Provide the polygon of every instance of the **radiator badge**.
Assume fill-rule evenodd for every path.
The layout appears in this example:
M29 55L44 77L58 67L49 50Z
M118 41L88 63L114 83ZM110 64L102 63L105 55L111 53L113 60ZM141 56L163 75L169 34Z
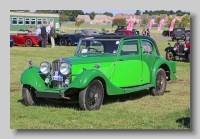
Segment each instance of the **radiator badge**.
M51 76L52 80L63 81L63 77L61 73L58 71L54 71L56 72L53 72Z

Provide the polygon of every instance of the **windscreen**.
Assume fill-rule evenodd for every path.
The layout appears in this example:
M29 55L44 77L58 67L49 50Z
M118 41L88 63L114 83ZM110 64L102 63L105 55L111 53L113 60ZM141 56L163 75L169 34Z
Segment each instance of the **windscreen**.
M77 52L79 54L95 54L93 53L98 54L98 53L100 54L105 53L116 54L117 52L120 41L117 39L111 39L113 40L106 39L108 40L104 39L84 39L80 40L78 45Z

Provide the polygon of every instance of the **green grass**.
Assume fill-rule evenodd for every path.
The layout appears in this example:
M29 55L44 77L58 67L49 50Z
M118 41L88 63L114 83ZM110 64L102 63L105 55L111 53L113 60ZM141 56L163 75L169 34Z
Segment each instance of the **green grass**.
M50 102L46 102L40 106L24 106L21 92L22 86L20 83L20 77L23 70L29 66L28 62L29 58L33 60L34 65L39 65L44 59L51 62L57 58L62 57L67 57L72 56L75 50L74 46L65 47L57 46L54 49L50 48L43 49L39 47L19 47L15 46L15 47L10 48L10 128L13 129L190 129L190 114L187 109L190 104L190 63L184 62L177 62L177 71L176 75L178 79L177 81L169 81L167 85L166 92L163 96L154 96L150 95L148 90L141 91L124 95L112 96L105 96L103 104L99 111L83 111L79 110L79 106L76 104L62 104ZM165 57L165 53L164 49L167 45L167 41L157 41L158 46L161 56Z

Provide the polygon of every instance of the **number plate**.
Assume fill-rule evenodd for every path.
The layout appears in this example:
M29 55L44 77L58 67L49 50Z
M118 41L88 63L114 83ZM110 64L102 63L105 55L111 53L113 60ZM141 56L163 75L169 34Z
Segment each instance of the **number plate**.
M53 74L51 76L52 80L61 81L63 81L63 77L62 74L61 74L57 71L53 72Z

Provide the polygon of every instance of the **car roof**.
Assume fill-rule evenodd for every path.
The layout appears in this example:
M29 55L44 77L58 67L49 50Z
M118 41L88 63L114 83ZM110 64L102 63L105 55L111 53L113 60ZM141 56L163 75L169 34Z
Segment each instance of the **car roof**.
M148 36L138 35L133 36L121 35L94 35L92 36L84 36L86 37L90 37L96 39L120 39L124 38L125 40L128 39L147 39L151 40L155 42L154 39Z
M86 36L81 39L111 39L109 40L116 39L120 39L118 40L122 39L126 40L131 39L147 39L154 43L154 44L156 48L157 54L160 55L157 45L154 39L148 36L138 35L133 36L121 35L97 35L93 36Z

